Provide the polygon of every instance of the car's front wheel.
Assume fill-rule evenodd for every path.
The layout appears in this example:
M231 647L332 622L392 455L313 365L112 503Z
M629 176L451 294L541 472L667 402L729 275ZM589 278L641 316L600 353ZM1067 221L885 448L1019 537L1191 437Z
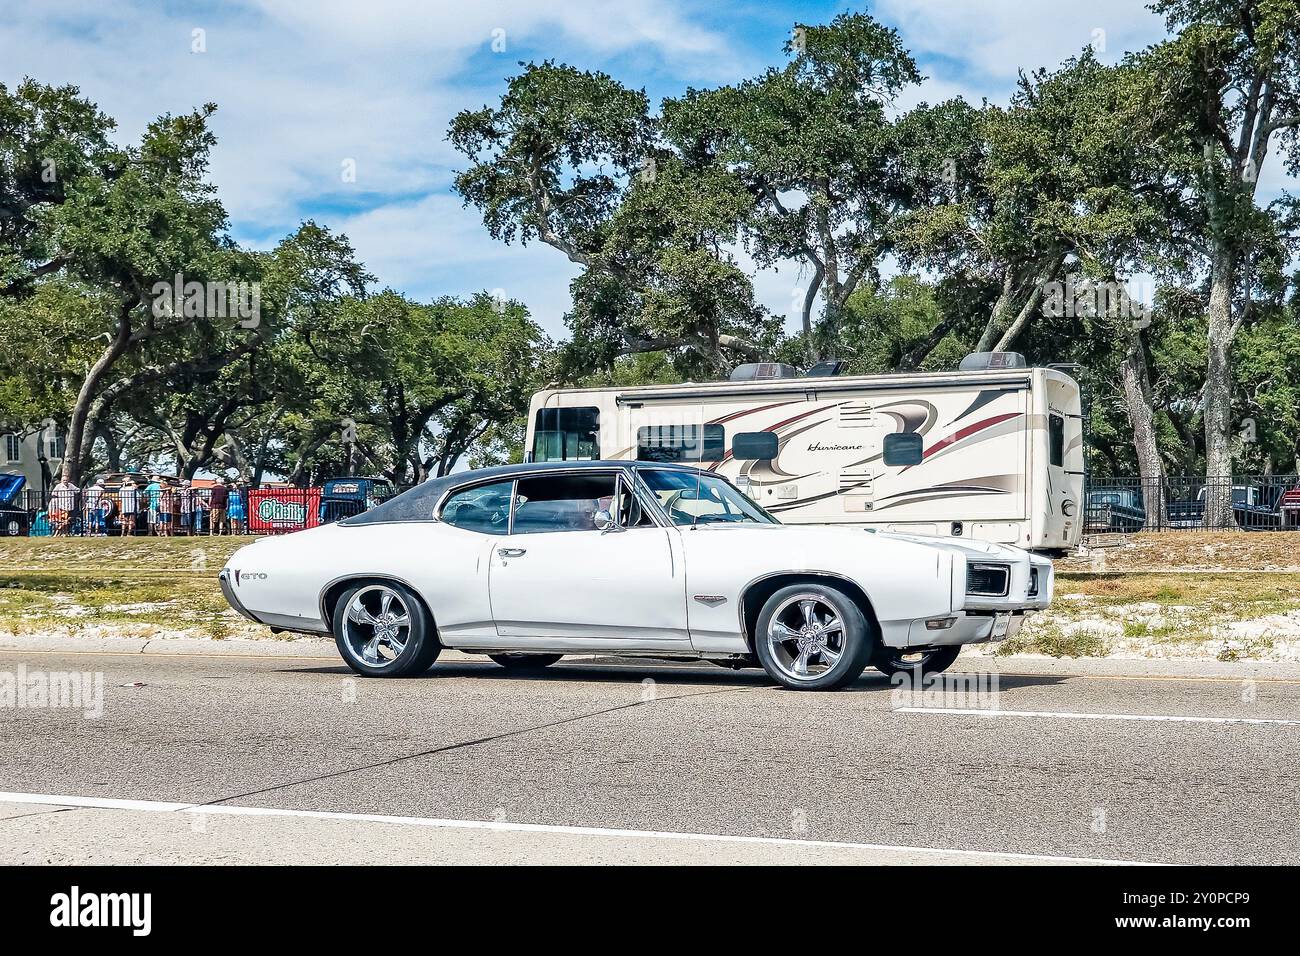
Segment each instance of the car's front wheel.
M557 654L502 653L487 655L496 663L510 670L525 671L537 671L549 666L561 660L563 655Z
M860 676L871 655L873 636L862 611L848 595L829 585L808 583L793 585L778 590L765 603L758 617L755 632L755 649L762 665L770 677L789 688L804 690L829 690L844 686Z
M957 659L960 652L960 644L913 651L901 648L882 648L872 664L887 676L903 673L908 674L916 681L922 680L925 674L940 673L952 665Z
M356 672L366 676L397 677L420 673L430 667L442 648L424 605L410 589L395 582L366 582L349 588L342 593L335 604L333 625L337 646L345 662Z

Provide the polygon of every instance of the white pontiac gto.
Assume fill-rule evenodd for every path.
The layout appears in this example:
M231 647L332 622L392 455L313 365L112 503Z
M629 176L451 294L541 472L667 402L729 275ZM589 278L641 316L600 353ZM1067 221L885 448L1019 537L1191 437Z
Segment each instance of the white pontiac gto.
M333 635L343 659L359 674L397 677L425 671L444 647L488 655L506 668L541 668L573 652L711 660L734 668L759 663L774 680L795 689L832 689L853 681L869 663L885 672L938 672L952 664L962 644L1001 639L1017 631L1026 613L1049 605L1054 584L1051 562L1013 547L834 527L782 525L723 478L690 466L595 461L501 466L430 480L359 516L286 536L260 540L237 551L219 575L225 597L238 612L273 629Z

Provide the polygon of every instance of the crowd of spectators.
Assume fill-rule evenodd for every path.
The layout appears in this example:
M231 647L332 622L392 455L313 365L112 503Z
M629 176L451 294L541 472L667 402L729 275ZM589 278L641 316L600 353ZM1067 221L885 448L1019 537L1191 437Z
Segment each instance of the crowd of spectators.
M196 488L190 479L177 480L155 475L140 479L127 475L109 488L102 477L97 477L81 489L68 480L60 480L51 491L48 510L50 535L106 536L110 534L169 536L242 534L246 531L248 486L228 479L207 483L207 487Z

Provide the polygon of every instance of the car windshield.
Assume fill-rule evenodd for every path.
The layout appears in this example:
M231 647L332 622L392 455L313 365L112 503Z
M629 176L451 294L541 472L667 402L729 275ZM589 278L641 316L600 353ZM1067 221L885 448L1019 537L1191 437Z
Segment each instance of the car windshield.
M664 510L676 525L692 525L710 523L754 523L777 524L777 520L726 481L710 473L649 469L639 469L640 477L655 494Z

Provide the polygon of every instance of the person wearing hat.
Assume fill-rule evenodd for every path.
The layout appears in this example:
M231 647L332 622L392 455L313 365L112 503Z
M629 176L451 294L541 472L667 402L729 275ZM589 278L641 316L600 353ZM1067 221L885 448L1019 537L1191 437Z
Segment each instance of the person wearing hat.
M83 526L87 536L105 536L104 523L104 514L101 508L104 491L103 478L97 477L84 490L83 499L84 519Z
M49 517L55 536L68 534L78 492L77 486L67 479L61 479L54 487L52 491L49 506Z
M118 501L120 512L120 533L124 536L133 536L136 532L139 487L132 478L128 475L119 487L118 496Z

